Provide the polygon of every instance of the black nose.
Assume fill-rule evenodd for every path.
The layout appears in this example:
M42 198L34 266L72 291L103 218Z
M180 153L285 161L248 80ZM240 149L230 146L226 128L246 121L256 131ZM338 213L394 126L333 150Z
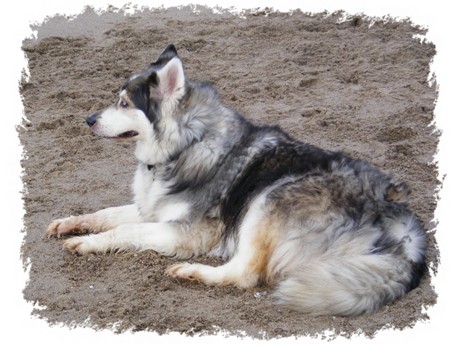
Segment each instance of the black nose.
M92 114L87 117L86 120L86 122L91 128L97 121L98 116L99 118L100 112L97 112L97 113Z

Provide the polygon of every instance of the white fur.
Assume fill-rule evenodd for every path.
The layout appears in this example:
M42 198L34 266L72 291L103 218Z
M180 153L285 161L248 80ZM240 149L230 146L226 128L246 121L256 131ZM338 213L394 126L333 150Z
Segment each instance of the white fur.
M185 219L188 214L190 210L190 206L189 203L183 202L179 202L175 203L169 203L164 205L157 210L158 216L158 222L172 222L178 220Z
M130 205L120 206L116 207L112 207L95 212L94 215L97 219L97 222L102 222L108 224L108 227L112 228L120 224L125 224L142 222L143 220L140 215L136 204L132 204Z
M164 223L138 223L140 224L120 225L111 231L80 237L74 237L65 241L64 246L69 250L78 252L80 254L86 254L92 252L107 252L119 250L135 250L140 251L150 249L164 255L171 256L176 252L176 246L180 241L182 237L179 230L175 225Z
M266 211L264 207L266 194L267 193L263 193L251 204L249 210L245 216L241 225L238 238L238 243L233 257L223 265L215 267L199 264L195 264L183 263L175 265L169 270L169 274L182 278L189 279L193 277L199 277L198 279L207 284L225 285L228 281L242 288L247 288L256 286L259 280L259 276L248 271L249 264L255 254L252 243L254 237L257 233L258 229L257 225L264 216Z
M159 179L155 179L154 173L146 169L146 166L139 165L136 170L133 187L135 197L134 200L138 207L141 214L145 221L157 221L158 216L156 206L161 197L167 194L168 190L166 183L165 183Z
M190 205L185 202L176 202L172 201L161 203L161 199L167 196L169 189L166 182L155 176L154 172L150 171L143 165L139 165L136 171L133 187L135 198L135 202L138 206L140 213L145 221L166 222L170 222L180 220L186 217L190 209Z
M383 279L388 274L399 275L398 270L405 270L407 267L400 267L393 258L372 255L342 256L325 255L311 259L306 265L302 265L298 271L285 275L285 279L281 281L274 296L282 303L296 310L304 310L313 315L333 314L348 315L355 315L376 310L380 307L380 303L389 291L393 297L403 295L404 291L404 286L396 281Z
M98 211L92 214L89 214L64 218L53 221L49 226L46 232L48 236L55 236L59 237L64 234L71 232L89 232L98 232L110 230L121 224L135 224L143 221L136 204L123 206L112 207Z
M178 102L184 94L185 78L183 67L180 59L176 57L170 60L164 67L157 72L157 75L159 79L159 83L160 95L163 101L163 108L163 113L167 114L171 114L171 113ZM168 109L167 107L172 108L168 111L164 111Z
M101 137L114 138L123 133L129 131L137 131L139 135L138 139L145 140L150 137L150 132L147 128L151 126L142 111L133 108L129 109L125 109L117 107L110 107L103 112L97 122L92 128L93 132Z
M392 233L397 236L398 240L403 241L407 257L414 262L419 262L422 255L422 249L425 245L425 240L423 235L416 230L415 220L411 216L405 220L405 223L397 222L391 229Z

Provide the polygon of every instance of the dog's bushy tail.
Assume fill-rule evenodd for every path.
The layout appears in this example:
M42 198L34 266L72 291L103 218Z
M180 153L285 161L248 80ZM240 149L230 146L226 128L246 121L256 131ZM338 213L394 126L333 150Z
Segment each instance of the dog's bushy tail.
M349 243L347 248L342 247L340 254L333 251L324 252L320 255L309 256L305 255L293 265L283 275L274 294L280 303L288 305L291 309L315 315L328 315L351 316L371 313L403 296L412 289L418 286L421 277L426 269L424 254L423 234L419 228L415 220L402 224L403 229L393 229L408 235L403 237L397 248L392 251L369 252L363 253L347 252L348 248L355 244Z
M308 313L312 315L335 315L348 316L374 312L384 304L389 303L402 296L406 291L405 285L394 280L383 279L379 271L383 265L387 271L390 264L372 256L362 256L347 260L333 258L312 262L291 275L280 283L275 294L281 304L286 304L292 309Z

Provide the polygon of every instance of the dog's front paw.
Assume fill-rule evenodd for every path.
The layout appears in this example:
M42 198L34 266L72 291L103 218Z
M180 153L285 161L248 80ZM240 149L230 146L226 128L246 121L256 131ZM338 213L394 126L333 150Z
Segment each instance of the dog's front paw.
M170 266L165 272L165 274L173 278L195 281L195 280L199 280L199 277L196 270L195 265L187 263L180 263Z
M46 230L45 234L49 237L59 237L67 234L87 232L89 228L88 224L83 221L81 216L72 216L60 219L52 221Z
M84 255L94 252L95 252L94 248L92 248L89 238L88 237L90 236L84 236L80 237L73 237L64 241L63 247L71 252L75 254Z

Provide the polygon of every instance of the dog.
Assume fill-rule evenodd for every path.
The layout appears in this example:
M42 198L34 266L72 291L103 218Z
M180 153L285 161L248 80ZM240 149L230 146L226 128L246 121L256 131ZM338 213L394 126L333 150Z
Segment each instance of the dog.
M160 254L182 260L165 270L166 275L182 280L191 280L211 285L234 285L245 290L261 284L276 286L272 293L277 301L295 310L313 315L331 315L348 316L372 313L399 298L418 285L426 269L425 256L426 243L424 228L406 205L410 190L407 185L361 160L353 159L343 153L325 150L296 140L277 126L256 126L234 111L223 105L213 87L206 83L190 81L187 77L175 46L171 44L145 70L130 77L122 86L117 104L87 116L86 122L97 136L120 141L136 141L135 154L138 162L133 183L134 201L131 205L107 208L94 213L59 219L52 222L46 230L47 236L80 235L66 238L63 245L69 251L79 254L152 250ZM222 257L225 263L217 267L184 261L202 255Z

